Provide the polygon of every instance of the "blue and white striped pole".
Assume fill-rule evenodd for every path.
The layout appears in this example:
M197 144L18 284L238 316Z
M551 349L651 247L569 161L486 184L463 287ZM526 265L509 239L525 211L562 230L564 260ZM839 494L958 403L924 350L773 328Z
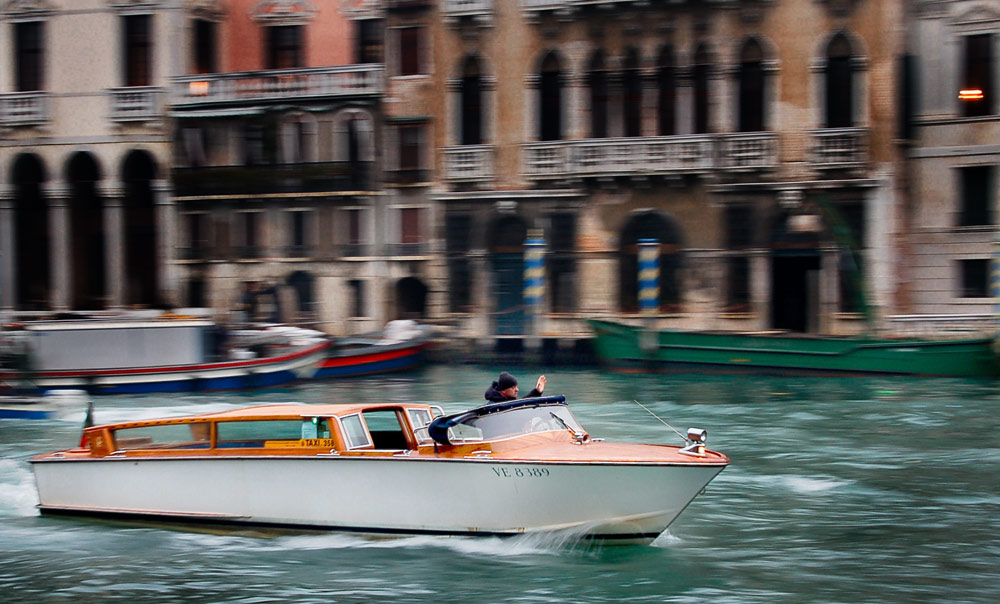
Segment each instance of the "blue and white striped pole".
M990 269L990 294L993 298L994 318L994 334L993 347L995 352L1000 353L1000 234L994 237L992 259Z
M528 238L525 245L524 301L531 324L531 332L537 331L536 318L540 313L544 299L545 291L545 275L544 258L545 240L540 236Z
M659 255L660 247L657 239L639 239L638 244L638 298L640 311L644 314L655 314L659 308Z

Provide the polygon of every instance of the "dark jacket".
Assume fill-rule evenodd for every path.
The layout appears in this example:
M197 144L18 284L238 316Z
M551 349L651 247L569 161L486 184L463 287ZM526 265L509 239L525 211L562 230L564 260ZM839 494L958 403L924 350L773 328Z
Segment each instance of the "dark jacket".
M504 401L515 400L515 397L506 397L500 394L498 381L494 381L485 393L484 398L492 402L500 402ZM533 398L541 396L541 393L536 389L532 389L528 395L520 398Z

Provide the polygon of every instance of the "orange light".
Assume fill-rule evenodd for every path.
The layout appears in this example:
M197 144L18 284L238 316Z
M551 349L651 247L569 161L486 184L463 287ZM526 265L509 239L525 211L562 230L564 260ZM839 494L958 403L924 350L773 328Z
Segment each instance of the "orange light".
M964 89L959 91L959 100L981 100L984 98L984 94L982 90L978 89Z
M209 91L209 82L205 81L193 81L189 83L189 94L193 96L206 96Z

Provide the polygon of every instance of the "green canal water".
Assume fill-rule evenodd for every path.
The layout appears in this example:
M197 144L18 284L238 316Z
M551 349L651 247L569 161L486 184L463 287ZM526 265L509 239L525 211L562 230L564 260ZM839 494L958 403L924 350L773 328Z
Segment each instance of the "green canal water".
M413 373L251 393L96 398L97 422L226 409L261 402L425 401L456 411L480 404L487 385L502 368L514 371L526 391L543 369L548 378L547 394L565 394L577 416L593 436L614 440L678 444L681 439L632 401L638 401L681 431L694 426L708 429L710 447L728 454L733 462L653 545L600 547L548 537L497 539L418 537L375 541L344 534L278 534L220 533L40 516L28 458L78 441L83 413L63 420L30 421L0 420L0 602L219 602L252 604L266 602L710 602L719 603L996 602L1000 591L1000 382L956 379L820 378L672 375L613 375L594 369L455 366L433 366ZM454 496L462 496L462 485L443 485Z

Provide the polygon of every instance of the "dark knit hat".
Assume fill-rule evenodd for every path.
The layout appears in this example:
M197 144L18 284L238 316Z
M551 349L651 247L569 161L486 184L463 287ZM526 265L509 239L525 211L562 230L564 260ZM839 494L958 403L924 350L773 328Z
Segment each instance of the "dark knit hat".
M498 390L505 390L512 387L517 386L518 382L512 375L506 372L502 372L499 376L498 381Z

